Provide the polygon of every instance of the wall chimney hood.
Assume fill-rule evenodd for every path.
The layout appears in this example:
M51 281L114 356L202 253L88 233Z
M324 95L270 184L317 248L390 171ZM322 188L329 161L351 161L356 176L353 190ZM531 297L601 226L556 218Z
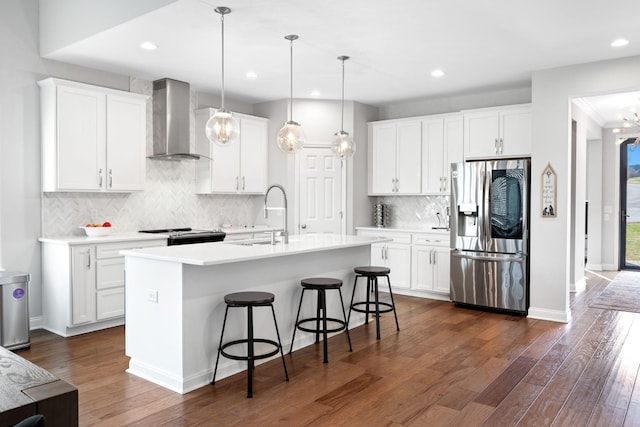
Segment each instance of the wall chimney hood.
M193 159L200 159L199 155L190 153L190 84L172 79L161 79L153 82L153 155L148 157L154 159L174 160Z

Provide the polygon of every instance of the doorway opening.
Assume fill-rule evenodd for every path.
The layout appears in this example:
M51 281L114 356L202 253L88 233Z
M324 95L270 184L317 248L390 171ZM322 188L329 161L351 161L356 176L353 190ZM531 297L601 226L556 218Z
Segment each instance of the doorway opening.
M620 259L620 269L640 270L640 147L635 145L636 138L627 138L620 145Z

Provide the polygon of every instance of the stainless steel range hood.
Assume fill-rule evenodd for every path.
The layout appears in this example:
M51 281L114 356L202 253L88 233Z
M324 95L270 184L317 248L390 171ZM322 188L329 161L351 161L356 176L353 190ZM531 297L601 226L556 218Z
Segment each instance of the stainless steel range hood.
M199 155L190 153L190 128L189 124L190 104L190 84L172 79L161 79L153 82L153 155L148 157L154 159L172 160L199 159Z

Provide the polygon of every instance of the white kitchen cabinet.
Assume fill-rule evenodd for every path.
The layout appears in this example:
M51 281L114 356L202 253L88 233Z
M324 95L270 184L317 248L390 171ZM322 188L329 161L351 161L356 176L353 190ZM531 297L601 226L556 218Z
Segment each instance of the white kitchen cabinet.
M450 164L464 161L463 150L463 117L460 113L454 115L432 116L422 119L422 194L449 194Z
M357 235L378 236L392 238L393 242L376 243L371 245L371 265L378 266L388 267L391 271L389 275L392 287L395 289L410 289L411 270L410 269L411 255L410 234L404 233L395 233L387 231L365 230L358 230ZM379 286L384 284L379 282ZM382 286L381 290L385 290Z
M123 323L125 310L124 289L124 257L119 254L120 250L166 245L166 239L155 239L102 243L78 244L71 245L60 242L43 241L42 246L43 298L43 324L44 328L62 336L68 336L97 330Z
M210 143L206 137L205 126L209 117L215 113L215 109L205 108L196 111L196 153L205 156L196 162L196 192L200 194L221 193L264 194L267 188L268 145L268 120L263 118L234 113L240 125L240 137L238 142L229 146L220 146Z
M147 96L53 78L39 81L41 101L42 183L42 191L117 192L144 191L146 152L146 108Z
M510 106L464 111L464 147L466 159L481 158L517 157L531 156L532 131L531 120L531 105L524 105Z
M402 195L421 194L421 151L422 147L421 120L398 120L370 123L368 131L369 137L370 160L369 165L369 195Z
M449 237L445 235L437 234L412 234L412 260L411 289L423 291L435 292L448 295L450 278Z

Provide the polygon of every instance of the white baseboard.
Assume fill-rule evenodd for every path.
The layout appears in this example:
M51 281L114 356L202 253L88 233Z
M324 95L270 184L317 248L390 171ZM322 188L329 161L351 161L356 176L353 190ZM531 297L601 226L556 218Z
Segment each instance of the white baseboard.
M586 280L584 276L581 279L574 283L570 285L570 292L581 292L585 290L586 288Z
M587 263L585 267L586 270L597 271L603 271L604 269L603 264L599 264Z
M43 316L37 316L35 317L31 317L30 320L30 330L42 329L43 327Z
M615 271L619 270L618 265L610 264L603 264L602 267L603 271Z
M528 317L534 319L545 320L564 323L568 323L571 319L571 315L570 311L551 310L542 308L530 307L528 311Z

